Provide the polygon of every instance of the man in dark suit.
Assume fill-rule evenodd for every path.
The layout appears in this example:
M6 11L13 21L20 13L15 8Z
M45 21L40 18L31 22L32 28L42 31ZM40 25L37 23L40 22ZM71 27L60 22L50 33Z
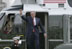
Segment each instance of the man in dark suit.
M38 27L39 25L41 29L44 34L45 37L48 35L46 34L42 24L40 19L36 17L35 18L36 14L34 11L30 12L30 16L25 17L25 16L22 15L22 10L20 10L20 12L21 18L27 22L26 35L27 48L30 49L40 49L39 42L39 31Z

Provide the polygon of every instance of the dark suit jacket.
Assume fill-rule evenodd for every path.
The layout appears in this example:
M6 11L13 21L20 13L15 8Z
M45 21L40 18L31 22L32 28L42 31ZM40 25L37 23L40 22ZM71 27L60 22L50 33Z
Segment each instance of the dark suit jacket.
M43 33L45 33L45 31L41 22L39 18L36 18L36 26L33 25L33 21L31 16L26 16L28 17L22 16L20 17L27 22L26 35L28 37L30 37L32 33L34 27L35 31L35 35L39 36L39 31L38 27L39 25Z

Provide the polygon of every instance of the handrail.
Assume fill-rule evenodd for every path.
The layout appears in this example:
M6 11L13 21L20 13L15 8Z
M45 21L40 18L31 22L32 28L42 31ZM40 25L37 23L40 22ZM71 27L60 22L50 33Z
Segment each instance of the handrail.
M8 40L10 39L6 40L0 40L0 42L13 42L13 40ZM26 42L25 38L24 40L22 40L20 41Z

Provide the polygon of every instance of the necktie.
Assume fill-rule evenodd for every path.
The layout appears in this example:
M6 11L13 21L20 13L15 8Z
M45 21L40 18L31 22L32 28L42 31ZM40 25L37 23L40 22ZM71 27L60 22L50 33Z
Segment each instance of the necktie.
M35 32L34 25L34 17L33 20L33 32Z

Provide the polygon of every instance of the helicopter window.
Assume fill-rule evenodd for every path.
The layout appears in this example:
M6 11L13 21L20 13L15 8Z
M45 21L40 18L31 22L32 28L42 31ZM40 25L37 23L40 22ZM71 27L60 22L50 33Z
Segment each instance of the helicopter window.
M1 32L3 33L0 33L0 37L3 39L11 39L16 36L21 36L22 38L20 39L25 39L25 34L24 36L25 30L26 24L25 26L26 23L22 20L21 19L20 15L10 14L9 15L4 17L6 17L4 20L2 29L1 30L3 31L0 31ZM15 22L16 22L16 23L15 24Z
M12 28L14 20L14 16L9 14L7 17L6 24L5 22L4 29L4 33L8 34L9 33L12 31Z
M49 34L48 32L49 39L63 39L63 30L62 32L63 28L63 19L62 21L63 17L61 16L49 16Z

